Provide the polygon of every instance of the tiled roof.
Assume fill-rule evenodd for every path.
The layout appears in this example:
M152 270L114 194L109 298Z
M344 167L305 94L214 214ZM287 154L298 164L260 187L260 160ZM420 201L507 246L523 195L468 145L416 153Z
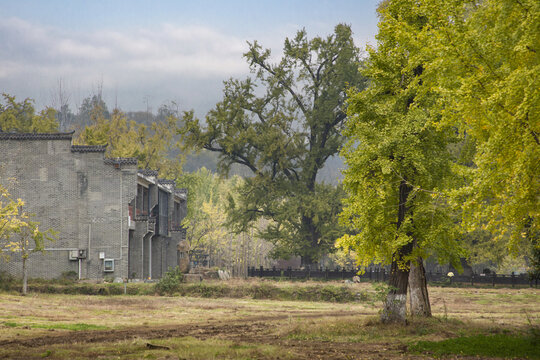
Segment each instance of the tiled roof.
M136 158L124 158L118 157L116 158L108 158L104 159L104 163L110 165L137 165L138 162Z
M74 131L67 133L26 133L0 132L0 140L71 140L73 135Z
M174 190L175 194L187 194L188 192L188 190L184 188L178 188Z
M157 177L158 175L158 171L149 169L140 169L139 168L138 173L145 176L152 176Z
M158 179L158 183L164 185L175 185L175 181L174 180L164 179Z
M80 153L89 152L105 152L106 150L107 145L91 145L93 146L87 145L72 145L71 147L71 151L74 152L82 152Z

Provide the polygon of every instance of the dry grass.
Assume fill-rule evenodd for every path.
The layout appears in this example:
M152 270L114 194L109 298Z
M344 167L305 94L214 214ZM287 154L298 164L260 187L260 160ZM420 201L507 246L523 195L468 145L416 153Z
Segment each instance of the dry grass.
M420 340L438 340L478 333L524 332L530 326L540 326L540 289L487 289L430 287L430 295L434 320L413 320L409 327L385 327L378 323L377 316L380 305L366 302L340 303L243 299L142 296L97 296L34 294L24 297L12 294L0 294L0 341L43 338L73 334L97 334L101 331L120 332L134 328L138 331L136 339L105 342L93 339L88 345L77 343L65 345L52 341L51 345L29 348L14 344L0 347L0 358L43 356L54 358L142 358L201 358L304 358L315 357L346 358L352 354L364 354L367 359L378 352L385 352L387 358L402 356L405 344ZM375 292L369 283L347 285L359 292ZM145 344L150 341L170 348L149 350ZM312 286L314 283L284 283L275 286ZM161 340L152 339L152 329L159 330ZM84 348L91 352L91 357L77 352ZM181 336L173 332L185 327ZM230 284L244 284L239 279ZM106 330L83 330L87 327Z

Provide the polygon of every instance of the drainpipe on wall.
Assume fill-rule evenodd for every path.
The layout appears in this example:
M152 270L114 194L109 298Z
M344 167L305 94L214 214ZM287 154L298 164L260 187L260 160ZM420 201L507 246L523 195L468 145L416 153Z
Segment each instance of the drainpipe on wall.
M87 257L86 264L87 262L86 271L86 277L89 278L90 257L91 251L91 222L89 222L88 225L88 244Z
M152 244L153 234L149 239L149 279L152 279Z

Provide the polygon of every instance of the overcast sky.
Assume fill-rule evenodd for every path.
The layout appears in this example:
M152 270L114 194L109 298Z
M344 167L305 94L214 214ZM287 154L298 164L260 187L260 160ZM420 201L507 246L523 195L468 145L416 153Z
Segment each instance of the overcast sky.
M0 0L0 91L17 96L21 100L27 97L35 99L38 108L56 104L60 81L70 98L71 107L74 113L84 98L97 91L102 83L104 99L111 108L116 103L123 110L146 110L147 103L154 111L165 101L177 101L182 109L194 109L201 118L221 97L222 81L231 77L246 77L250 71L241 54L247 50L246 41L256 40L279 55L285 38L294 36L297 30L305 27L309 37L329 35L337 23L351 24L357 46L365 48L366 43L374 44L377 27L376 5L381 0L319 0L259 1L225 0L221 1L127 0Z

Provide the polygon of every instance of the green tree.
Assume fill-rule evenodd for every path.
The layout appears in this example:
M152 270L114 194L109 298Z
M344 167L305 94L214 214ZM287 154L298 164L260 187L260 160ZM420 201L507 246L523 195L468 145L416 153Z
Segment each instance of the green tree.
M421 281L411 289L411 296L421 296L421 312L430 316L429 303L421 258L433 255L446 262L450 260L457 265L461 254L454 220L442 195L453 183L452 165L453 160L447 146L455 140L455 131L450 127L434 126L440 115L432 110L439 97L423 88L422 79L425 64L422 59L414 56L423 47L415 38L415 34L425 26L425 19L413 11L416 1L387 1L378 8L380 17L377 49L369 48L369 56L364 73L370 80L368 88L359 92L354 89L350 91L346 135L350 138L343 151L348 167L345 173L344 185L349 195L341 217L345 225L352 229L353 234L342 237L337 244L357 252L359 264L366 267L372 261L391 264L390 288L381 317L383 322L405 322L406 302L410 265L417 266Z
M192 115L187 117L182 133L186 145L209 150L220 154L218 166L221 174L227 174L234 164L248 168L252 174L240 186L238 199L231 198L228 210L228 220L237 232L245 231L259 219L269 219L268 226L259 235L276 245L275 256L301 255L303 264L310 264L318 260L321 254L332 251L334 242L343 232L335 219L341 208L342 188L317 182L317 175L330 157L337 154L344 142L341 131L346 115L344 111L345 89L347 85L363 87L364 79L359 73L359 51L354 45L350 26L337 25L333 34L325 38L317 37L308 40L305 30L299 31L294 38L285 40L283 58L273 64L270 50L264 50L256 41L249 44L249 50L244 55L256 77L241 81L234 79L225 82L224 97L207 116L205 129Z
M56 112L52 107L47 107L38 114L35 113L35 109L33 104L33 100L28 98L21 102L17 102L15 96L13 96L3 93L3 102L0 102L0 131L9 132L34 133L48 133L58 131L58 123L56 117Z
M528 246L532 240L534 246L539 247L538 237L529 234L539 234L540 196L540 86L540 2L533 0L487 0L479 2L462 0L448 1L439 0L421 4L416 10L424 15L430 24L417 33L417 40L426 44L421 54L426 61L424 85L439 94L441 118L438 124L455 126L463 136L471 138L476 147L473 159L474 166L462 169L462 174L468 178L468 184L451 194L456 206L462 208L463 224L466 230L483 229L490 231L495 242L503 239L510 250L515 253Z

